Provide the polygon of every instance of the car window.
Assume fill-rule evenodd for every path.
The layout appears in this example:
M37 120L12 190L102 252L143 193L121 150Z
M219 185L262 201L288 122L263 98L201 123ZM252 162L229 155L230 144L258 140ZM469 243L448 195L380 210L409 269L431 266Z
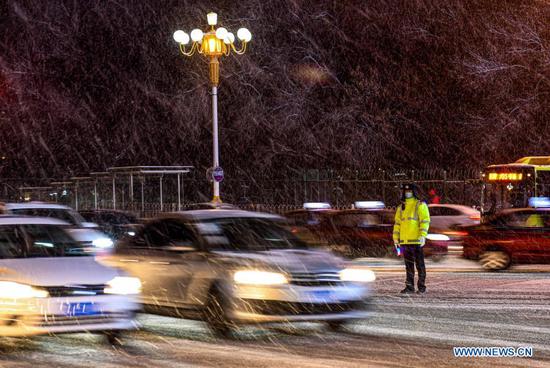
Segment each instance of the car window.
M544 222L545 220L543 216L539 213L532 211L522 211L518 212L515 212L497 217L492 223L497 226L502 226L514 228L542 228L545 226Z
M322 221L324 217L321 212L311 211L304 211L304 212L288 214L286 215L290 223L297 226L308 226L308 225L312 226L319 225Z
M80 214L85 220L89 222L93 222L97 223L98 222L94 213L92 212L80 212Z
M85 247L79 244L66 233L61 226L50 225L21 225L28 238L28 246L26 257L34 258L35 257L59 257L82 256L88 256L92 254L92 247Z
M113 215L115 214L107 213L103 213L98 216L100 223L105 224L116 224L120 223L119 218L120 217Z
M527 218L525 223L526 227L550 229L550 212L544 211L536 211L538 212L531 213Z
M544 220L542 215L538 213L534 213L529 215L528 215L525 221L524 225L525 227L534 228L543 228L544 226Z
M198 231L205 239L209 249L240 251L263 251L277 249L287 249L306 248L306 244L290 232L278 224L271 220L252 218L225 218L223 219L215 219L200 223L195 225Z
M58 219L69 223L75 225L79 225L85 221L83 217L75 211L65 209L55 208L22 208L18 209L13 209L11 212L15 214L32 216L39 217L49 217Z
M288 217L292 220L294 224L299 226L303 226L307 225L308 221L308 214L306 213L296 213L289 216L291 217Z
M169 245L173 246L184 247L195 247L195 237L191 229L186 225L178 221L173 220L169 220L164 222L165 224L167 235L169 239Z
M445 211L444 212L445 216L459 216L463 215L462 212L454 208L444 208Z
M429 213L431 217L443 216L442 212L442 208L440 207L429 207Z
M163 222L156 222L150 224L145 227L142 233L142 236L147 246L151 248L168 246L169 242L169 239L165 225Z
M105 213L101 215L101 220L106 223L124 225L137 223L137 219L133 216L125 213Z
M0 226L0 259L13 258L17 258L22 256L22 251L24 244L24 239L21 235L20 231L14 226Z
M381 218L377 214L369 213L358 213L354 214L344 214L335 216L333 222L335 226L354 227L365 227L377 225L381 224Z
M429 210L430 216L434 217L441 216L459 216L463 214L458 210L453 208L447 207L429 207Z

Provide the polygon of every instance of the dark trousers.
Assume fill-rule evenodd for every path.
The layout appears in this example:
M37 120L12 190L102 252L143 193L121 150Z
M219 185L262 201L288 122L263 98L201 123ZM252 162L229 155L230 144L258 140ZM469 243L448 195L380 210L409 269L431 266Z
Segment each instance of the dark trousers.
M415 263L418 274L418 281L417 285L419 290L424 290L426 289L425 285L426 271L424 259L423 247L420 247L420 245L403 245L404 255L406 270L406 287L409 289L414 290Z

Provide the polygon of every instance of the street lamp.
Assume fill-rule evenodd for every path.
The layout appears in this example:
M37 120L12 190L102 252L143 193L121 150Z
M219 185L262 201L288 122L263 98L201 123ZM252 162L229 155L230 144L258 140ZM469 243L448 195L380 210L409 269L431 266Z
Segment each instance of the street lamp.
M213 203L221 203L219 185L220 181L223 180L223 171L219 165L218 130L217 103L217 90L219 83L219 59L223 56L228 56L232 51L240 56L245 53L248 42L251 40L252 36L249 30L245 28L240 28L237 32L237 37L240 41L240 48L235 47L235 35L223 27L215 28L217 23L217 14L212 12L207 14L207 20L210 28L206 33L199 29L193 29L190 34L180 30L174 31L173 38L179 45L181 53L186 56L191 56L198 52L209 59L209 73L212 92L212 112L213 134L213 165L212 169L213 193ZM190 48L186 46L192 41Z

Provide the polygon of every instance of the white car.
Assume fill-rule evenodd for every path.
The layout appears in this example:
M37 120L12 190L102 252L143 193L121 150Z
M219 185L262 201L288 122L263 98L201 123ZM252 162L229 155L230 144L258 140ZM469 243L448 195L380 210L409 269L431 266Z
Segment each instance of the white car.
M94 223L86 221L78 212L67 206L52 203L38 202L23 202L21 203L8 203L0 205L0 213L27 216L35 216L53 218L67 222L73 226L68 230L73 238L84 245L92 245L97 248L105 249L109 249L113 247L113 240L107 235L100 231L98 225Z
M239 324L282 323L312 321L325 322L330 328L337 329L349 321L367 318L372 306L372 284L376 274L364 267L349 265L343 260L330 253L311 248L284 228L284 219L275 215L237 210L217 210L188 211L163 215L147 223L132 237L125 238L118 242L114 253L101 260L121 268L143 281L143 300L145 311L206 321L217 335L228 336Z
M430 219L431 218L429 239L444 241L446 242L449 254L462 254L462 244L466 235L469 235L459 227L480 225L480 212L468 206L452 204L429 204Z
M0 216L0 336L27 336L41 334L93 331L102 332L108 336L110 342L116 342L118 334L122 331L137 328L133 315L141 308L137 298L141 288L140 280L126 275L114 268L108 267L97 262L88 249L75 242L66 231L67 224L59 220L47 218L14 216Z
M429 209L431 221L430 225L430 229L444 230L445 231L450 230L456 226L465 226L480 225L480 212L468 206L452 204L429 204Z

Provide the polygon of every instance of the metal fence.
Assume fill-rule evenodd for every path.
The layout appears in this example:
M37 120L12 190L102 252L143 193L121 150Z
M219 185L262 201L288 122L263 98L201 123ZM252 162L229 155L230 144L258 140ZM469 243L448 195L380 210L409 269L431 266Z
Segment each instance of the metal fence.
M481 197L482 184L479 171L474 170L460 171L430 170L412 171L396 171L388 172L384 170L370 171L348 170L306 170L292 173L280 178L268 178L252 180L240 180L230 176L221 185L222 198L224 202L233 203L241 207L278 213L301 207L304 202L329 202L335 207L348 207L357 200L381 200L389 206L395 206L399 203L400 183L412 181L418 184L422 198L430 201L430 192L435 192L439 196L442 203L457 203L473 206L479 205ZM131 184L120 179L114 185L109 181L93 181L78 184L78 188L65 181L54 181L50 179L6 179L0 180L1 197L5 201L42 200L66 204L79 209L109 209L113 208L130 211L145 217L153 216L161 212L174 211L188 208L191 203L210 201L211 184L206 181L203 176L194 173L178 182L167 177L163 180L152 178L143 181L137 179ZM163 194L159 196L159 185ZM141 195L134 194L141 191Z

